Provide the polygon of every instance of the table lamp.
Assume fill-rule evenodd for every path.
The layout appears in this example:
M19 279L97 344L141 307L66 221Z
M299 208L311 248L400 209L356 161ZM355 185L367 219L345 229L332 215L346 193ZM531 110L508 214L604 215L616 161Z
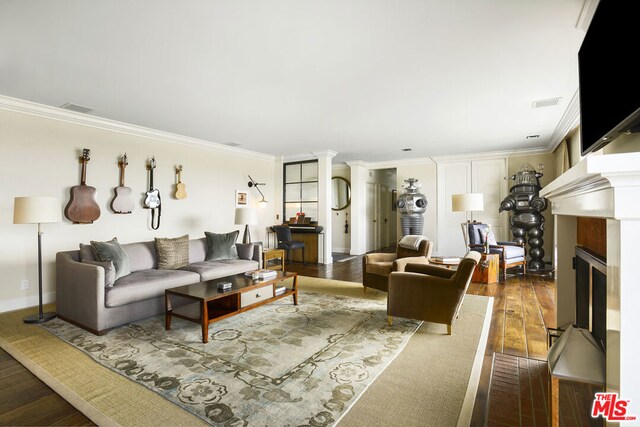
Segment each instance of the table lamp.
M482 211L484 210L483 203L483 193L466 193L462 194L452 194L452 212L471 212ZM467 225L471 221L467 220L461 224L465 246L468 250L469 243Z
M53 312L43 313L42 288L42 247L41 242L42 238L41 223L53 223L61 221L61 205L58 199L54 197L16 197L14 200L14 209L13 224L37 224L38 246L39 311L38 315L29 315L22 320L26 323L42 323L54 318L57 314Z
M257 213L255 209L246 207L236 208L235 213L235 225L245 225L245 228L243 238L243 244L251 243L250 231L249 230L249 225L257 224Z

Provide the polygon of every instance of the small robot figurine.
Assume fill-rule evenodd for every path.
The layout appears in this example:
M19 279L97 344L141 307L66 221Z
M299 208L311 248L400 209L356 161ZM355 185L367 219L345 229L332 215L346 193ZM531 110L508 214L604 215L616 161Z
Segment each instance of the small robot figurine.
M543 248L544 218L541 212L547 208L547 199L538 196L541 188L539 178L544 175L538 171L530 164L524 164L515 175L509 178L514 181L509 194L501 203L499 211L513 211L510 220L514 241L524 244L528 238L530 260L527 266L528 270L536 271L545 269Z
M401 221L402 235L422 235L424 220L423 215L426 209L428 203L425 195L418 192L421 185L417 184L418 179L410 178L403 181L408 184L403 185L405 192L398 197L396 205L401 215Z

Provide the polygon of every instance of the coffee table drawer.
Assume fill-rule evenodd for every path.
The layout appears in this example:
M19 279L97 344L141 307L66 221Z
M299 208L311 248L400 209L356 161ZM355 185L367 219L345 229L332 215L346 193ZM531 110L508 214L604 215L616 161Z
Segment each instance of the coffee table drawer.
M269 285L260 288L245 292L241 293L241 308L243 308L271 298L273 297L273 285Z

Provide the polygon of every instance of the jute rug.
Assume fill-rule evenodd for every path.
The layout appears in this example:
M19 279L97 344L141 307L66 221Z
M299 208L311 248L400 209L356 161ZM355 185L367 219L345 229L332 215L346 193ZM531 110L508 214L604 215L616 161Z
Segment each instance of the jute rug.
M425 324L409 339L418 324L413 321L397 319L392 328L386 326L385 295L372 290L363 295L360 284L305 278L300 279L302 292L299 306L295 307L285 299L212 325L210 342L206 346L200 342L198 325L176 320L168 333L162 329L162 318L150 319L115 330L103 337L97 337L57 320L47 326L83 350L72 347L39 328L21 324L22 313L8 313L0 317L0 345L98 424L143 425L196 425L205 421L219 425L331 425L339 421L340 425L468 425L477 385L477 371L486 340L489 298L467 296L452 336L445 336L445 326ZM201 418L181 409L187 407ZM98 365L86 352L105 365ZM280 317L277 324L268 320ZM343 295L337 299L326 294Z

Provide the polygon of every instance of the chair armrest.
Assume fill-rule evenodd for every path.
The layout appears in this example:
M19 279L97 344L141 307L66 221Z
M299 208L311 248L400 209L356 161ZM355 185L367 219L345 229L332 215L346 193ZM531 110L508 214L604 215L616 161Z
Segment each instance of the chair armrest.
M364 255L363 260L364 263L379 262L391 262L396 260L397 256L395 253L370 253L372 254L368 254Z
M405 271L408 264L422 264L426 265L430 263L427 257L421 256L411 257L400 258L394 261L392 271Z
M512 242L496 242L501 246L516 246L523 247L525 246L524 243Z
M448 279L452 277L456 272L456 270L450 269L445 267L437 266L430 264L418 264L412 263L407 265L405 269L406 272L410 272L423 274Z
M412 305L419 301L423 304L445 304L450 301L456 300L461 292L454 284L453 280L434 276L428 276L423 274L406 272L392 272L389 277L388 288L388 307L391 308L396 304L403 305L410 299Z

